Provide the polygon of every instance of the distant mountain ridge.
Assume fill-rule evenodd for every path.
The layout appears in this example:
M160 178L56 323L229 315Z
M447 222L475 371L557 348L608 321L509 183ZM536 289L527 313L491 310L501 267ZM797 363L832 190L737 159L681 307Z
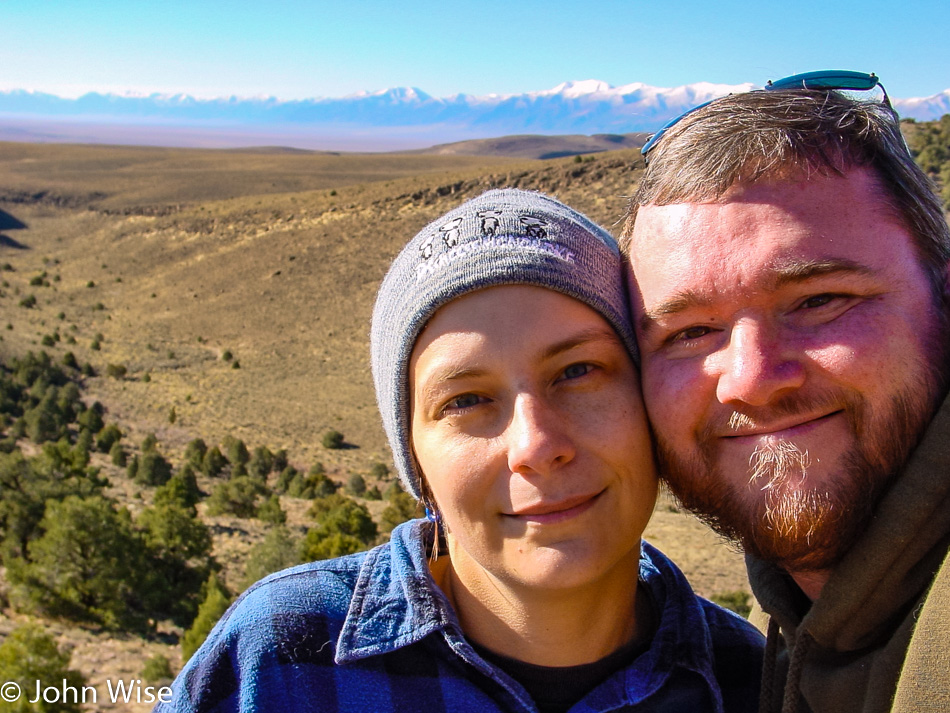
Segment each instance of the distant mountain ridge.
M334 132L386 129L423 134L433 143L516 134L582 134L651 132L687 108L719 96L754 89L752 84L727 85L702 82L664 89L637 82L615 87L599 80L566 82L544 91L505 95L493 94L481 96L462 94L438 99L415 87L402 87L335 98L280 100L273 97L199 99L185 94L143 96L89 93L74 99L28 90L0 91L0 118L101 122L105 123L219 127L282 127L289 130L311 129ZM893 100L902 116L929 121L950 112L950 89L929 97Z

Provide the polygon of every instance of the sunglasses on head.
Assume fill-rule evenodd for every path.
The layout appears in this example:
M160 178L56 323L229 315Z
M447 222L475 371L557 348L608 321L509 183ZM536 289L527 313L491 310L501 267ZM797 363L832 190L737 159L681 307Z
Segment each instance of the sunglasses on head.
M868 91L878 86L883 94L882 103L893 111L890 101L878 77L873 73L867 73L844 70L823 70L798 74L774 81L769 80L761 91L790 90L800 89L834 91ZM647 162L649 153L668 130L688 115L718 100L717 98L702 103L687 110L668 122L649 138L642 148L641 153Z

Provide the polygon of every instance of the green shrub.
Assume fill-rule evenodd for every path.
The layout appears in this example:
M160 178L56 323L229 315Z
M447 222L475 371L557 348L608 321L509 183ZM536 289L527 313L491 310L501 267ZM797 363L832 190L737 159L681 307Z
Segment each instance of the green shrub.
M379 462L374 462L370 467L369 475L376 480L384 480L388 479L390 471L386 464Z
M27 411L23 417L26 436L35 443L39 444L58 439L64 432L64 426L58 417L53 402L45 399L35 407Z
M167 684L174 678L169 659L165 656L161 654L155 654L147 659L144 665L141 673L142 679L149 683L157 685Z
M300 476L300 473L293 466L287 466L281 470L273 489L279 494L287 494L291 483L294 479Z
M127 366L120 364L110 364L107 365L106 372L107 376L117 379L123 379L127 373Z
M203 597L196 617L190 628L184 634L181 641L183 660L187 662L207 637L214 625L224 613L230 604L230 596L226 589L216 575L212 574L203 587Z
M109 455L111 463L119 467L125 467L127 464L127 454L120 441L115 441L109 451Z
M201 494L194 471L190 464L186 464L183 468L176 473L163 485L155 490L154 505L157 507L163 505L176 506L194 515L196 511L196 505L200 500Z
M17 683L24 693L18 702L0 702L0 711L7 713L79 713L82 709L81 702L84 697L85 678L77 671L69 668L70 654L59 650L54 639L37 624L30 623L16 627L0 644L0 681ZM59 703L47 703L42 698L34 704L28 702L32 699L28 692L35 687L37 681L53 685L71 686L77 690L77 702L71 692ZM91 693L85 700L92 701Z
M281 507L279 497L275 494L264 500L258 507L256 515L258 519L271 524L278 525L284 524L287 519L287 515Z
M201 469L203 461L208 451L208 448L204 440L200 438L195 438L186 445L184 456L185 461L191 464L196 468Z
M347 481L347 490L351 495L362 496L366 493L367 487L364 479L359 473L353 473Z
M207 502L207 514L211 516L222 515L232 515L242 518L253 518L257 513L257 498L266 492L266 487L262 486L258 480L245 476L239 476L221 483L214 488Z
M380 516L380 525L383 532L390 532L398 525L417 516L419 505L415 499L400 489L396 490L391 490L388 499L389 503Z
M166 484L172 476L172 466L158 451L153 448L143 452L138 464L135 480L138 484L149 486L160 486Z
M228 462L233 466L246 466L250 458L248 450L243 440L228 435L225 439L223 444Z
M338 431L330 429L324 433L321 440L323 447L329 449L338 449L343 447L344 443L344 435Z
M122 432L115 424L110 424L103 427L98 433L96 439L96 448L99 452L106 453L110 452L114 444L118 443L122 437Z
M365 506L343 495L335 494L315 499L308 513L316 521L318 528L328 533L333 532L338 532L358 538L364 545L372 543L378 534L378 530L376 525Z
M274 457L267 447L256 447L247 464L247 471L250 476L265 479L271 472L274 465Z
M744 591L740 590L734 590L713 594L710 598L711 601L744 617L748 618L751 608L751 595Z
M100 496L85 498L70 496L61 501L48 501L39 529L44 533L29 545L29 561L14 559L8 563L8 578L14 588L18 608L28 608L46 615L95 622L109 629L143 631L148 629L148 618L137 603L141 575L147 571L142 544L133 531L129 512Z
M357 537L338 532L327 532L318 528L312 528L308 531L301 548L301 559L307 562L331 559L362 551L368 546Z
M298 541L285 526L279 525L268 531L264 539L252 548L245 563L243 586L247 587L271 573L296 565L301 561L298 552L300 546Z
M104 420L102 416L104 409L100 403L96 402L93 406L87 409L77 418L77 422L81 427L85 428L94 433L100 432L105 426Z
M218 477L221 473L228 462L217 446L212 446L206 453L202 462L202 472L209 477Z
M178 626L187 627L195 618L201 599L200 594L202 585L215 565L210 555L212 543L210 530L195 514L194 510L186 510L171 502L162 502L140 512L135 523L147 550L147 566L143 574L139 594L143 606L153 619L170 619Z
M337 492L339 485L328 477L322 473L308 475L305 482L307 487L311 488L313 493L310 497L318 498L332 495Z

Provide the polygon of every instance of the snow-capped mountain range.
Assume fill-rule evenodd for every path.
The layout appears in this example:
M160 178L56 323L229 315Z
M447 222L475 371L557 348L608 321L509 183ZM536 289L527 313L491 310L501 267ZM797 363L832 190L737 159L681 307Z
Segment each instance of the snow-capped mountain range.
M650 132L691 106L728 93L755 89L753 84L727 85L701 82L673 88L658 88L638 82L616 87L600 81L588 80L563 83L549 90L519 94L478 96L462 94L442 98L434 97L417 88L396 88L335 98L280 100L272 97L199 99L184 94L143 96L90 93L71 99L34 91L18 90L0 91L0 119L80 120L113 123L238 127L290 127L300 129L360 130L392 128L423 130L431 126L434 136L452 139L529 133L548 134L580 134ZM893 100L901 116L930 121L950 112L950 89L929 97Z

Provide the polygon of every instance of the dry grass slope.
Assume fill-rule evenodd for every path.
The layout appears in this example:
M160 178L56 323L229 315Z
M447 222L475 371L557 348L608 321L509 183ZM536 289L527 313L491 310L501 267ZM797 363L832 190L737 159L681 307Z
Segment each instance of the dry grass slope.
M40 348L42 337L57 331L62 339L49 349L58 360L67 349L104 372L109 363L128 367L126 378L88 378L87 397L102 401L133 443L155 432L164 451L179 456L187 440L200 436L212 443L234 434L251 446L286 448L299 468L321 459L338 478L390 459L375 408L368 362L368 324L376 287L394 254L423 224L490 187L514 186L548 192L613 229L640 175L636 150L615 151L580 160L524 161L487 157L304 154L275 151L204 151L0 144L0 265L10 263L0 299L0 359ZM719 543L707 529L663 499L647 535L683 566L699 592L707 594L747 588L740 558ZM50 623L60 640L74 647L73 662L97 684L112 676L138 676L146 654L163 652L176 662L178 647L167 641L116 637L86 628ZM267 530L260 522L213 517L216 553L230 582L238 580L244 554ZM150 500L113 472L116 496L135 510ZM352 448L329 452L320 446L320 434L331 427L344 433ZM284 499L294 525L305 526L305 504ZM30 293L38 299L32 310L17 306ZM31 279L45 273L50 286L30 285ZM0 617L0 632L9 631L13 620ZM230 350L241 368L221 358ZM97 334L102 336L99 351L91 348Z

